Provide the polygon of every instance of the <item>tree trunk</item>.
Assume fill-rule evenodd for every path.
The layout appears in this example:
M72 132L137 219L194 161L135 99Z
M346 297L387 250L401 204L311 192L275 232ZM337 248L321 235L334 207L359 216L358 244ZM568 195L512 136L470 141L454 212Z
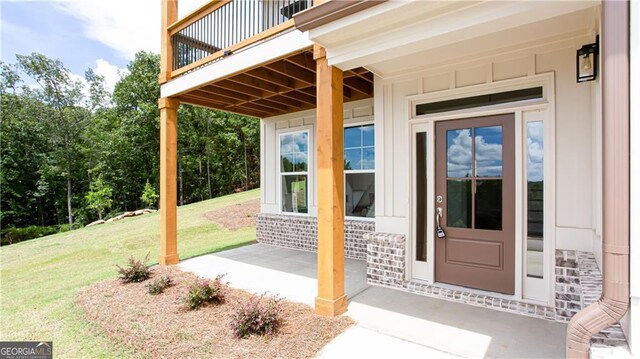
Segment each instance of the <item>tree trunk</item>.
M198 190L201 202L204 198L202 192L202 160L199 158L198 160L199 168L198 185L199 183Z
M99 220L102 220L102 212L103 211L99 210L98 211Z
M182 167L182 162L181 157L179 151L178 154L178 176L179 196L179 204L181 207L184 203L183 190Z
M244 133L241 128L241 130L244 150L244 157L245 177L245 186L244 190L247 191L249 187L249 174L248 169L247 154L246 137Z
M65 134L65 149L66 153L67 181L67 199L68 221L69 225L73 225L72 202L71 204L72 192L71 167L71 162L69 150L69 141L68 134Z
M44 214L42 206L42 198L40 195L38 198L38 204L39 214L40 216L41 226L44 227Z
M212 197L211 181L210 168L210 162L208 154L207 157L207 183L209 198L210 200Z

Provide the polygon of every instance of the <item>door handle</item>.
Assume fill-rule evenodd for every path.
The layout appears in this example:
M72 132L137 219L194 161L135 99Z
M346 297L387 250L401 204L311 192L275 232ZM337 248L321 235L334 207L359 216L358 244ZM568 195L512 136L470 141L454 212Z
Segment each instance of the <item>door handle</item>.
M436 233L437 237L441 239L445 238L446 234L442 228L440 221L442 216L442 208L437 206L436 211L436 225L437 225L436 229Z

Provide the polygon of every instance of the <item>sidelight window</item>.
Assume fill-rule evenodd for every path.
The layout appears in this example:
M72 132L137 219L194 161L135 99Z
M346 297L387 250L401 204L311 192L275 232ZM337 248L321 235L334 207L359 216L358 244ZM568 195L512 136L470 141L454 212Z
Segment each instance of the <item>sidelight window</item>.
M544 149L543 142L543 121L526 122L526 156L527 160L526 171L527 185L526 189L527 237L527 271L526 276L534 278L543 278L543 248L544 238L543 234L544 220L544 195L544 179L543 166L544 162L543 153Z

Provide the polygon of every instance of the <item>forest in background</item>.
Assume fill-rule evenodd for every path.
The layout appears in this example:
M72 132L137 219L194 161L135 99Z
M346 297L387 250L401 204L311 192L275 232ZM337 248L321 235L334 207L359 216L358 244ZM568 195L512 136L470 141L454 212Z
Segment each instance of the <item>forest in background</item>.
M140 51L124 71L111 94L106 88L104 79L89 68L85 74L85 83L73 78L61 62L39 54L17 55L15 64L1 63L0 86L0 222L3 244L80 227L100 218L105 219L123 212L157 205L159 181L159 148L160 122L158 104L160 89L158 82L159 55ZM253 118L182 104L178 117L178 204L183 205L259 186L259 121Z

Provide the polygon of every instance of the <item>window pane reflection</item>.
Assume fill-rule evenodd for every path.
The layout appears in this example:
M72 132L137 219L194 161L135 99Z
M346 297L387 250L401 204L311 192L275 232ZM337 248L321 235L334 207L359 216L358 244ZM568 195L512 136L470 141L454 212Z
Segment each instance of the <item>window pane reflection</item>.
M345 215L347 216L364 217L373 218L375 214L375 177L374 173L349 173L345 175Z
M472 184L472 180L447 180L447 226L451 227L466 228L471 228L472 199L471 194Z
M543 278L543 251L544 203L544 179L543 166L544 162L543 151L543 122L539 121L535 122L528 122L526 126L527 140L527 276L535 278Z
M492 127L482 127L474 129L476 177L502 177L502 144L503 138L501 126L494 126Z
M447 131L447 177L454 177L458 178L469 177L473 174L471 172L472 166L471 158L472 156L472 150L471 129L461 129L459 130L451 130Z
M475 207L475 229L502 230L502 180L476 180Z
M301 213L308 213L307 202L307 175L284 175L282 181L282 209L284 212Z

